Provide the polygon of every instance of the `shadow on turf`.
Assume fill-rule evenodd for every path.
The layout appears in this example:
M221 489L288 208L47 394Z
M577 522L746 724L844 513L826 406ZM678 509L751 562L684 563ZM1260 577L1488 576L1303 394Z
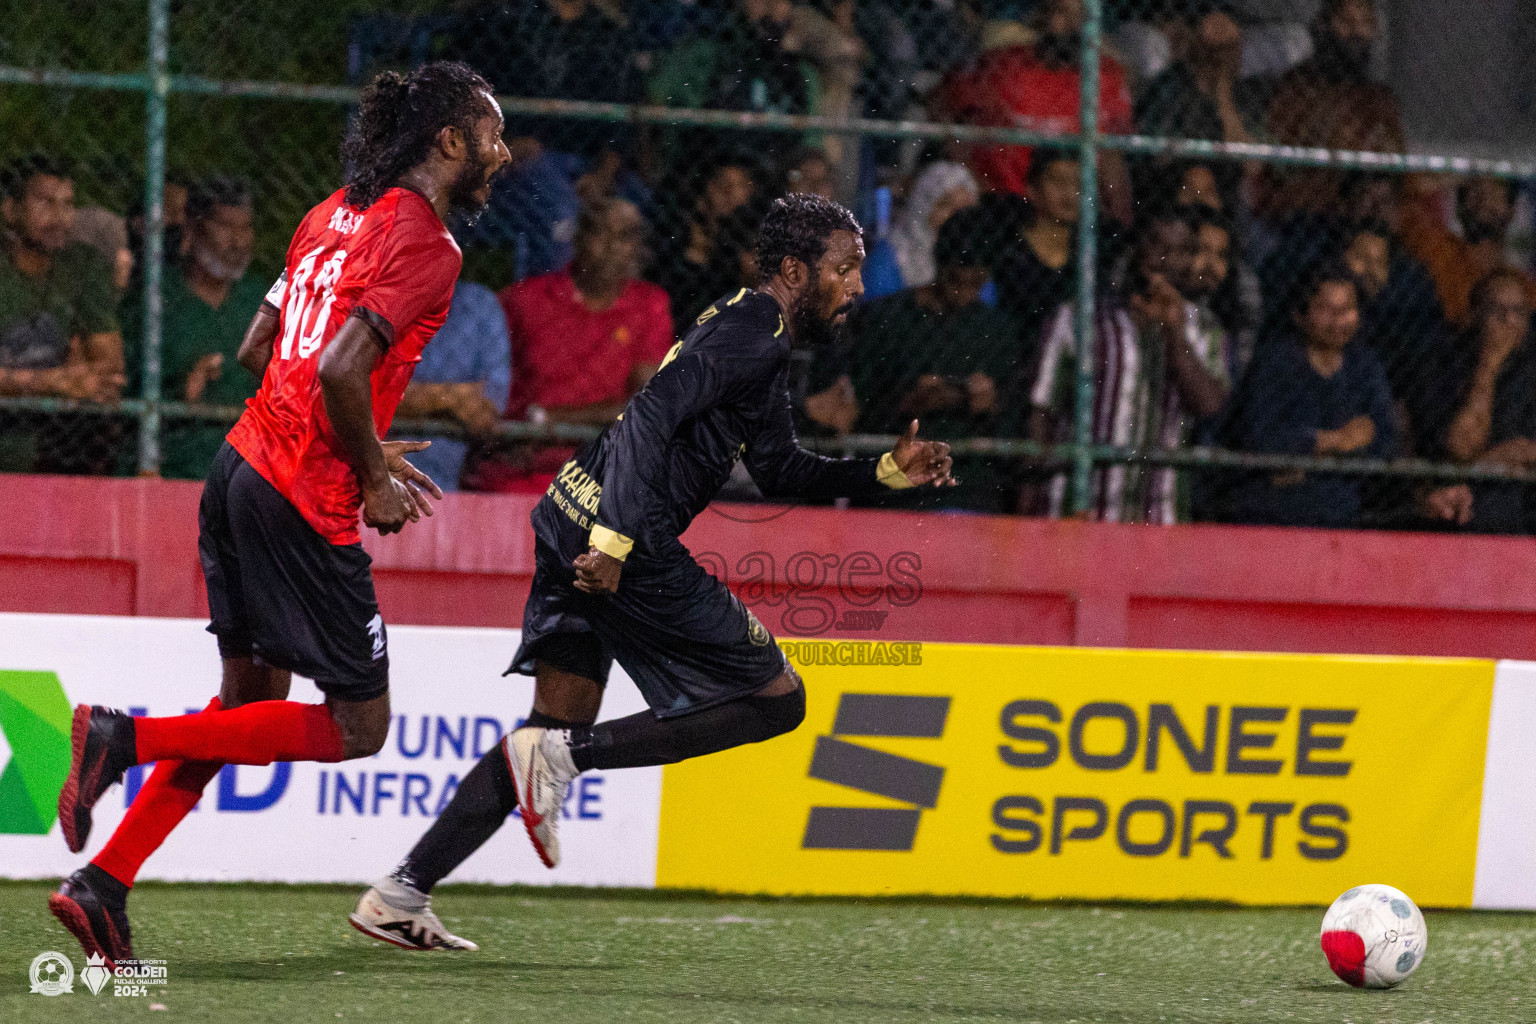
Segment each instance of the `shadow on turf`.
M172 962L176 978L218 982L233 980L264 982L276 980L275 973L280 970L282 981L302 980L321 984L337 976L337 972L365 975L407 969L417 973L429 971L443 975L445 980L461 976L514 972L563 976L570 973L605 973L631 969L629 964L557 963L524 962L497 957L493 954L438 951L405 951L371 943L355 949L338 949L320 953L251 960L191 956L179 951ZM413 973L413 982L420 981L423 974Z

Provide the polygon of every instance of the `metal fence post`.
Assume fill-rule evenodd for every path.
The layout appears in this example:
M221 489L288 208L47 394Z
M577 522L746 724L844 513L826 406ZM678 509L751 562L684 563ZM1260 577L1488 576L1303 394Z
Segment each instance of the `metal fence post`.
M145 405L140 420L139 443L139 474L157 475L160 465L161 396L162 270L164 251L164 211L163 207L168 99L170 80L168 64L169 0L147 0L149 17L146 107L145 207L143 355L143 393Z
M1086 21L1082 31L1079 159L1081 163L1081 189L1078 237L1078 286L1074 320L1076 356L1073 440L1078 447L1073 460L1072 489L1072 511L1082 513L1091 507L1093 464L1089 448L1093 441L1094 373L1094 332L1096 299L1098 178L1097 165L1099 126L1101 12L1103 0L1085 0Z

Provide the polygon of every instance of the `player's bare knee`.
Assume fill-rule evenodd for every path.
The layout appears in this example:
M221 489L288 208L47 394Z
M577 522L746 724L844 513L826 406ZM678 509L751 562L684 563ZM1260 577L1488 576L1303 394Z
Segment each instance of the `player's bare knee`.
M389 699L387 693L372 700L361 702L350 702L331 699L328 703L332 718L341 732L343 743L343 761L372 756L381 750L386 742L390 723Z

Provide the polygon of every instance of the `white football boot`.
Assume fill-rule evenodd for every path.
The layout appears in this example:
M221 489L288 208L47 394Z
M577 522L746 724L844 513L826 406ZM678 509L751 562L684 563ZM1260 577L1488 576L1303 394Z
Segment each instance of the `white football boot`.
M445 949L474 951L479 949L478 944L450 933L430 908L430 896L393 877L387 877L380 880L363 894L349 920L354 928L372 937L406 949L417 950Z
M513 775L521 817L534 847L546 867L555 868L560 860L558 829L562 809L570 783L579 773L573 763L569 747L569 730L523 727L512 732L502 741Z

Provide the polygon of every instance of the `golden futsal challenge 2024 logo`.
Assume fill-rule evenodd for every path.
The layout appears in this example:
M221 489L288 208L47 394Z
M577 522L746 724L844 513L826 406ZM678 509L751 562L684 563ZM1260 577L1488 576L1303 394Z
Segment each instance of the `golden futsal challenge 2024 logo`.
M165 994L168 981L167 961L161 960L122 960L110 966L100 954L91 953L77 978L94 997L110 987L113 997L145 997ZM73 963L58 951L44 951L34 958L29 969L30 993L48 997L75 994L76 972ZM151 1009L165 1009L162 1004L151 1004Z

